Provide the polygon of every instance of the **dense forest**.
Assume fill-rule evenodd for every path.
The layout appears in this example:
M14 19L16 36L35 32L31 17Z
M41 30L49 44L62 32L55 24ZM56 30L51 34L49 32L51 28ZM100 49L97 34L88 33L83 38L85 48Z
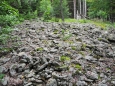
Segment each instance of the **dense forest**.
M115 86L115 0L0 0L0 86Z
M115 15L115 4L114 6L115 1L113 0L57 0L59 1L55 0L25 0L27 1L19 0L2 0L0 3L0 18L4 17L5 18L9 16L9 17L11 16L15 17L19 19L20 18L29 19L37 17L43 17L45 21L46 20L49 20L53 18L63 18L61 19L68 18L76 18L74 19L81 18L85 18L92 19L96 18L99 19L103 19L105 21L109 21L114 22L115 18L114 13ZM2 21L1 21L0 25L3 26Z

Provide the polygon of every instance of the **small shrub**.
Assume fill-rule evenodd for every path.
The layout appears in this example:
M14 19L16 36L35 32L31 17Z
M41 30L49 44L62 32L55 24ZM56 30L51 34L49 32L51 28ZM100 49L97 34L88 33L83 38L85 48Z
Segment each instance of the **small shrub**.
M5 44L8 40L10 37L9 33L12 31L12 28L8 27L6 28L2 28L0 31L0 35L1 33L0 38L0 45Z
M81 19L79 20L78 21L78 22L83 23L87 23L87 20L85 19Z
M10 15L19 16L19 14L18 10L14 8L9 5L8 4L7 2L3 1L0 3L0 15Z
M23 21L24 19L28 20L37 18L37 10L33 11L35 12L27 12L29 13L20 14L20 17Z
M79 70L82 70L82 68L80 64L76 64L75 67L76 68Z
M16 16L12 15L0 15L0 26L4 27L9 26L13 26L15 24L19 23L18 18Z
M62 61L70 61L70 57L66 56L61 56L60 59Z
M37 48L36 51L39 51L41 52L45 49L41 48Z

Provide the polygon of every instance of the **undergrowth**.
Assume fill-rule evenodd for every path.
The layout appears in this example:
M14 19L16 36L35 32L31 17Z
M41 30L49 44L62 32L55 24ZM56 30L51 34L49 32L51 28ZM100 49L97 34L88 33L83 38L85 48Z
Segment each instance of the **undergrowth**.
M115 23L112 23L108 21L104 21L96 19L97 20L93 19L92 20L84 19L80 19L76 20L78 19L67 18L67 20L66 18L64 22L70 23L90 23L95 25L101 28L101 29L105 29L105 30L109 28L115 28ZM63 22L60 18L52 18L53 19L47 21L51 22Z

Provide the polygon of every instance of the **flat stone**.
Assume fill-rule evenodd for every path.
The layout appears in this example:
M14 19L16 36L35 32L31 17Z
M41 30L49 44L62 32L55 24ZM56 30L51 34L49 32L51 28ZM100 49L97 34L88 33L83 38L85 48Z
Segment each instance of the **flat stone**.
M94 80L97 80L98 78L98 74L90 71L86 71L88 72L86 74L87 78Z
M77 81L76 85L79 86L87 86L88 84L84 81Z
M47 83L46 86L58 86L57 83L57 81L55 79L51 78L50 78Z

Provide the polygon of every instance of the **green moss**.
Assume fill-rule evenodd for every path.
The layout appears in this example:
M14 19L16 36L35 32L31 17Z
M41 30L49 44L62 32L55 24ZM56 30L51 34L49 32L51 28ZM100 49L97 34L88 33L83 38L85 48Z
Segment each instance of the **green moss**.
M80 64L76 64L75 67L76 68L79 70L82 70L82 68Z
M57 32L59 31L55 29L53 32L55 34L59 33Z
M99 59L103 57L95 55L94 58Z
M64 42L65 41L68 40L72 35L73 34L70 34L66 35L62 38Z
M70 68L66 65L62 65L62 66L56 68L59 70L68 70Z
M78 21L78 22L83 23L87 23L87 20L85 19L81 19L79 20Z
M85 49L87 45L84 43L83 42L81 49L84 50L85 50Z
M36 51L38 51L42 52L44 49L40 47L41 48L37 48Z
M73 50L76 50L76 47L75 46L71 46L72 51Z
M4 78L5 74L0 73L0 80Z
M30 52L31 56L35 56L35 52L33 51Z
M61 56L60 59L62 61L70 61L70 57L66 56Z
M83 56L85 56L85 53L83 51L79 51L79 55L80 54Z

